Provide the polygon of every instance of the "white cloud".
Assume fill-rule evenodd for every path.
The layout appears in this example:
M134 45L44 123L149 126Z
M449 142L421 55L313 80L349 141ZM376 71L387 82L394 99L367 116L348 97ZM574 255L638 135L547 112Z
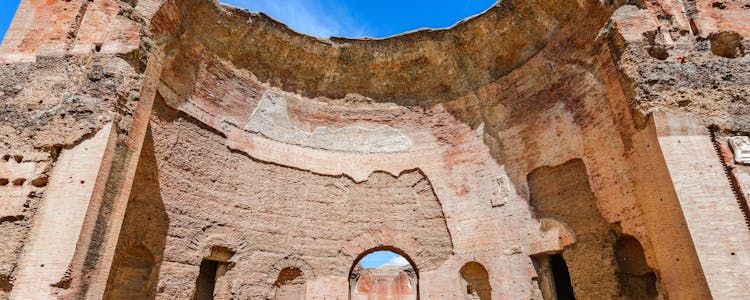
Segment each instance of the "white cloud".
M252 11L260 11L285 24L296 31L315 36L325 38L333 36L356 37L360 37L364 32L363 26L358 26L353 19L344 8L334 3L322 3L325 1L313 0L287 0L283 1L275 0L220 0L221 2L238 7L246 8Z
M400 256L395 256L387 262L382 265L385 266L407 266L411 264L404 258L405 257Z

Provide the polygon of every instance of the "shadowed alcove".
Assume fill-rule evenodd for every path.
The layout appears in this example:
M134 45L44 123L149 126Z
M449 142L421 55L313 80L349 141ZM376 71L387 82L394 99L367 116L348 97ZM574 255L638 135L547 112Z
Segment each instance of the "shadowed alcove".
M112 269L105 294L105 299L152 299L155 294L166 241L169 220L166 213L161 195L161 188L159 182L159 172L154 151L154 143L151 131L149 127L143 146L133 185L133 189L139 192L132 194L128 203L123 224L113 262Z
M303 272L297 268L290 267L282 270L279 274L278 278L274 284L275 293L274 294L275 300L305 300L305 292L306 284Z
M477 262L468 262L461 268L459 272L461 276L463 285L466 287L466 299L491 300L492 298L492 289L489 280L489 275L484 266Z
M114 274L111 280L111 288L108 299L152 299L155 286L155 259L151 252L144 245L134 245L126 249L118 257L115 263Z
M615 247L615 255L618 268L617 275L623 297L630 299L658 299L657 281L657 277L654 271L648 266L641 243L634 237L627 235L623 235L617 241Z

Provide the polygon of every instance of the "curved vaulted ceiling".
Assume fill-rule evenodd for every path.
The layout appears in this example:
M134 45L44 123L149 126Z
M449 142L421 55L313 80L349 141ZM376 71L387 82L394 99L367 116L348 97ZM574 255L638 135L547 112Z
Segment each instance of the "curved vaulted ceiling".
M575 30L578 37L585 28L601 28L607 21L613 7L603 6L596 1L561 1L515 0L502 1L481 15L465 20L448 29L415 31L383 39L318 38L298 33L264 14L221 5L214 1L184 0L165 5L155 19L152 30L161 44L174 51L191 51L192 59L209 52L229 61L237 67L249 70L262 81L309 97L323 96L338 98L350 93L357 93L382 101L393 101L406 104L433 103L461 96L507 74L540 51L553 39L566 39L564 32ZM583 43L591 37L585 36L565 43Z

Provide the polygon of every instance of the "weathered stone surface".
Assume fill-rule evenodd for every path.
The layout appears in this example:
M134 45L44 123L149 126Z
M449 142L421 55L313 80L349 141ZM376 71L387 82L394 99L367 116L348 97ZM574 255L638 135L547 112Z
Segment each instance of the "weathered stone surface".
M411 147L411 141L394 129L385 125L381 125L374 128L366 128L368 124L363 124L333 129L325 127L316 127L310 133L293 125L287 110L287 99L282 95L268 91L261 99L246 125L245 130L251 132L258 133L268 138L284 143L317 149L347 152L378 153L388 153L408 151Z
M0 248L0 299L101 298L191 299L213 294L216 299L349 299L353 290L362 298L397 294L424 299L538 299L552 296L557 258L564 260L577 299L745 299L750 281L749 178L741 145L728 139L750 133L750 35L749 2L504 0L483 14L444 30L422 30L385 39L321 39L299 34L264 15L220 5L215 0L63 1L24 0L0 50L0 228L6 237ZM394 249L413 263L413 273L368 274L367 284L352 284L358 258L377 249ZM80 187L66 184L82 176Z
M732 148L734 154L734 158L735 162L742 164L750 164L750 138L743 136L738 137L733 137L729 138L729 143Z
M50 175L50 181L45 193L45 198L35 216L34 225L24 249L25 253L19 264L19 271L16 278L12 299L43 299L49 295L54 285L64 278L75 251L83 221L90 202L96 190L97 177L109 143L112 126L108 125L93 137L70 150L63 151L57 161L58 167Z

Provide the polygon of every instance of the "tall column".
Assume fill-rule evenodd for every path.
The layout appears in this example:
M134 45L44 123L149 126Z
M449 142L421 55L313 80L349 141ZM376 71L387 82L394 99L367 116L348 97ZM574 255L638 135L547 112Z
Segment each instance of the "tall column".
M157 93L156 89L162 69L162 53L156 49L150 55L144 77L145 78L140 91L140 101L136 107L130 131L125 140L121 140L118 147L127 154L121 157L122 161L117 162L122 166L121 173L110 178L106 188L116 192L108 194L102 201L107 203L108 212L89 210L93 212L87 216L87 222L93 224L104 222L103 236L96 236L96 231L93 227L88 233L88 243L78 255L78 261L81 265L93 263L87 261L87 252L96 252L98 259L95 268L90 274L81 276L92 276L86 290L79 290L78 293L85 294L85 299L103 299L110 274L128 203L132 191L134 178L147 132L154 102Z
M701 122L690 117L665 113L655 113L654 118L659 144L691 237L711 294L714 299L747 299L750 278L750 235L743 216L707 129Z
M52 171L42 204L35 217L30 235L19 265L18 275L10 299L26 300L33 299L54 299L52 287L65 278L77 247L87 211L90 203L108 177L111 161L108 155L112 153L116 139L112 129L113 125L109 124L103 128L93 137L72 148L62 151Z

